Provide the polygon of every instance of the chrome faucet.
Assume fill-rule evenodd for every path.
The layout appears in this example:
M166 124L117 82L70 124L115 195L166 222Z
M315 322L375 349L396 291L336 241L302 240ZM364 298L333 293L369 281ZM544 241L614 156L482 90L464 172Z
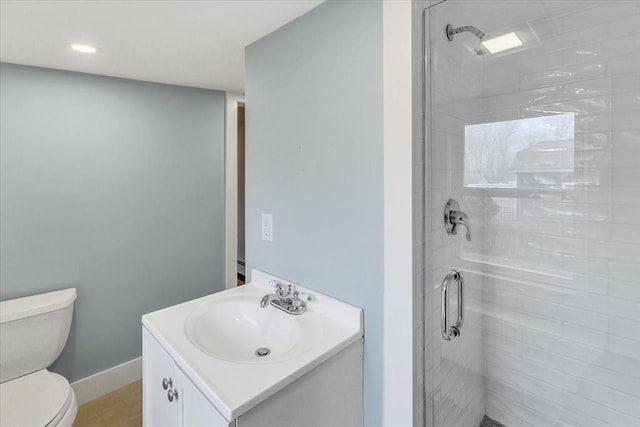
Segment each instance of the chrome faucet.
M261 308L265 308L270 302L275 295L273 294L267 294L261 299L260 306Z
M304 313L306 310L306 305L299 292L295 289L295 285L291 284L288 284L286 290L281 282L276 282L276 289L275 293L265 295L260 302L260 307L265 308L269 305L273 306L289 314L298 315Z
M283 296L284 295L284 291L282 283L276 282L276 289L275 293L265 295L261 300L260 305L261 308L265 308L274 298L279 298Z

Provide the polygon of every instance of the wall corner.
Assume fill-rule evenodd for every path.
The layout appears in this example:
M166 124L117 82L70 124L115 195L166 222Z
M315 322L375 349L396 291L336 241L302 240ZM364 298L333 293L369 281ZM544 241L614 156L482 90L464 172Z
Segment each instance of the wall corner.
M383 426L413 425L413 323L413 270L412 181L413 162L412 155L412 5L410 0L384 0L383 5L383 113L384 139L384 287L383 400Z

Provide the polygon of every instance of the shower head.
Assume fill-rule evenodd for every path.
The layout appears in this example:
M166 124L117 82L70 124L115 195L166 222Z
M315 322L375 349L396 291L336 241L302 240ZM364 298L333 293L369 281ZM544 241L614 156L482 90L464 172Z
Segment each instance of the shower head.
M465 26L459 27L454 29L450 23L446 27L446 33L448 41L453 41L454 35L463 32L470 32L472 33L481 40L485 37L485 33L473 26Z
M469 32L473 34L479 39L479 43L464 43L469 49L473 51L476 55L489 57L506 51L511 52L516 52L538 46L541 44L539 39L529 24L527 23L514 28L509 28L510 32L499 33L488 36L482 31L473 26L464 26L453 28L451 24L447 24L445 32L448 40L451 42L456 34L465 32Z

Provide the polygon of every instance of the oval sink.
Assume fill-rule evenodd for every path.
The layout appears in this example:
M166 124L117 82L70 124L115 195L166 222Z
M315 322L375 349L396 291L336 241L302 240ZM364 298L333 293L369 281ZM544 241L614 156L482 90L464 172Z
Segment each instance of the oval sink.
M241 293L221 297L207 303L197 309L185 320L185 332L190 342L200 350L216 358L237 363L270 363L287 360L301 355L310 349L314 341L321 339L322 325L317 316L310 312L295 316L283 312L271 306L262 309L259 304L263 295L255 293Z

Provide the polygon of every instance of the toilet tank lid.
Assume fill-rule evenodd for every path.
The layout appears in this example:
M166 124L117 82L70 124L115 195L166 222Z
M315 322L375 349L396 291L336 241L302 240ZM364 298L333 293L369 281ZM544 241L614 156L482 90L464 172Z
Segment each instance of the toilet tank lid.
M72 304L76 300L77 294L75 287L21 298L19 298L0 302L0 323L4 323L53 311L65 308Z

